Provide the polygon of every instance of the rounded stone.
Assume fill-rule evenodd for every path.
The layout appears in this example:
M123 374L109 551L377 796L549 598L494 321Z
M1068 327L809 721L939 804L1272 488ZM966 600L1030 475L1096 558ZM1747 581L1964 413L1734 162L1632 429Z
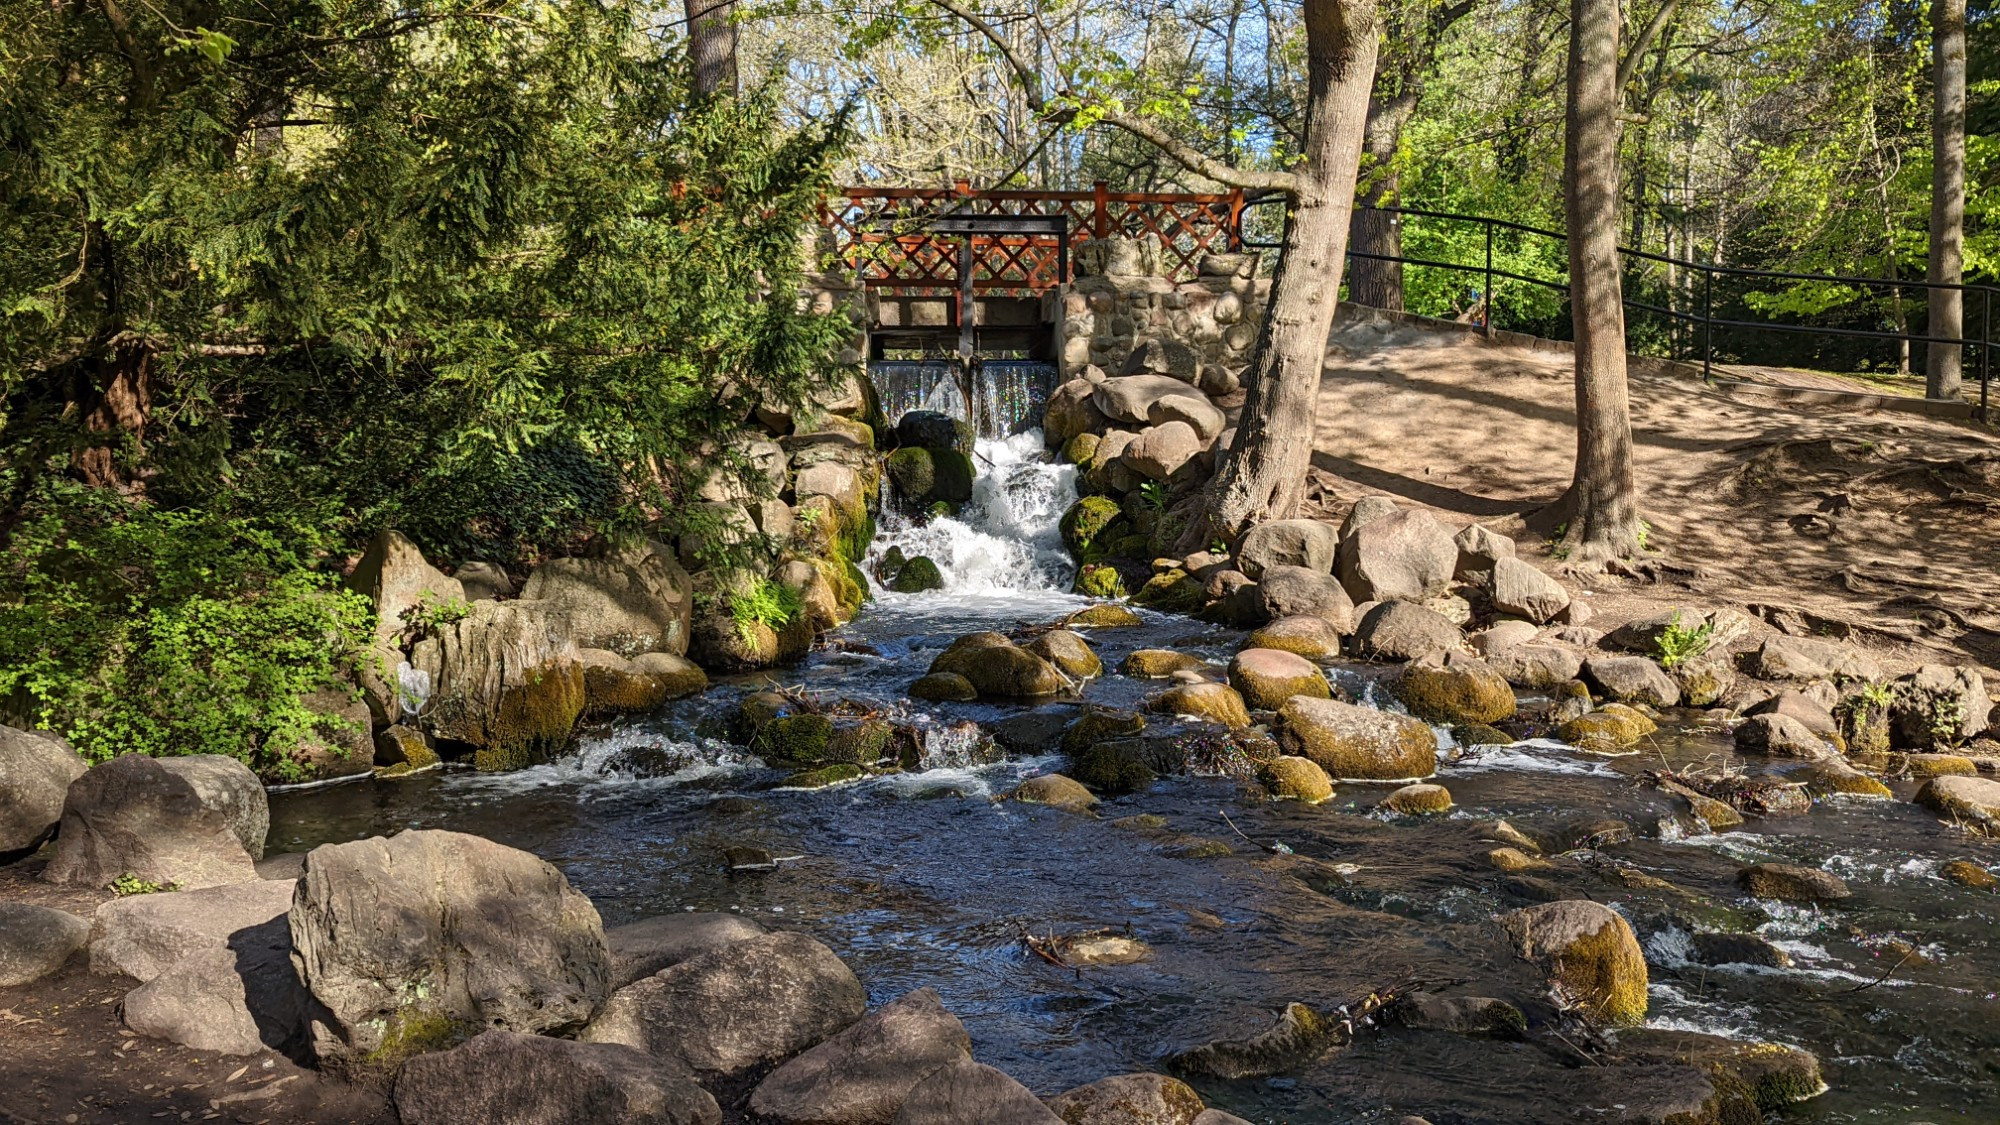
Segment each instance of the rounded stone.
M1330 778L1318 764L1307 758L1295 756L1280 756L1264 764L1260 770L1260 778L1274 798L1298 800L1308 804L1316 804L1332 798L1334 789Z
M1296 696L1328 700L1331 696L1330 686L1318 667L1298 654L1267 648L1248 648L1238 653L1228 667L1229 682L1242 695L1249 708L1274 711Z
M1404 815L1428 815L1446 812L1454 806L1450 792L1442 785L1424 783L1414 783L1397 789L1382 800L1379 807L1387 811Z

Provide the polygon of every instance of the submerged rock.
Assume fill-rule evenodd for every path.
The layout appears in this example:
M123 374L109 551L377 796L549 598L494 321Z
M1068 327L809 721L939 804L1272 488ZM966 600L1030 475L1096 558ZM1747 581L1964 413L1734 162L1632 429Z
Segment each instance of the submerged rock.
M1429 994L1419 994L1399 1002L1384 1013L1396 1022L1415 1029L1442 1031L1458 1035L1518 1038L1525 1034L1527 1027L1526 1017L1517 1007L1501 999L1489 997L1441 997Z
M1743 868L1738 875L1738 883L1756 898L1823 905L1837 903L1852 897L1852 892L1843 879L1827 871L1779 863L1762 863Z
M1624 918L1606 906L1586 900L1570 899L1528 907L1502 915L1497 919L1522 956L1537 964L1597 1020L1616 1026L1633 1026L1644 1020L1647 1003L1647 967L1635 934Z
M1404 815L1430 815L1449 811L1453 806L1451 794L1444 786L1424 783L1415 783L1398 788L1383 799L1379 807L1388 811Z
M1059 774L1049 774L1025 779L1011 794L1012 799L1025 803L1041 804L1069 811L1086 812L1097 803L1097 798L1079 782Z
M1200 1097L1189 1085L1171 1077L1149 1073L1135 1073L1106 1078L1048 1098L1047 1104L1066 1125L1192 1125L1206 1107Z
M1288 1004L1272 1027L1251 1038L1239 1040L1218 1040L1171 1055L1167 1064L1173 1069L1189 1076L1229 1080L1260 1078L1305 1068L1341 1042L1334 1024L1305 1004L1294 1002Z
M1695 933L1690 938L1691 961L1706 965L1740 964L1774 968L1789 968L1793 963L1790 955L1756 934L1717 933Z
M1321 670L1309 661L1293 653L1273 649L1247 648L1237 654L1228 667L1230 684L1240 693L1249 708L1274 711L1294 697L1328 699L1331 695L1330 686Z
M1411 717L1331 700L1300 696L1286 703L1279 714L1283 724L1280 741L1291 752L1312 760L1336 780L1417 780L1435 774L1437 741L1429 726Z
M1121 674L1134 678L1153 679L1166 679L1181 671L1206 672L1212 667L1207 662L1195 656L1164 649L1141 649L1130 653L1121 664L1119 670Z
M760 1119L787 1125L887 1125L895 1119L912 1090L936 1069L970 1057L970 1038L960 1021L945 1010L936 992L925 987L890 1002L845 1030L780 1066L759 1084L751 1096L750 1109Z

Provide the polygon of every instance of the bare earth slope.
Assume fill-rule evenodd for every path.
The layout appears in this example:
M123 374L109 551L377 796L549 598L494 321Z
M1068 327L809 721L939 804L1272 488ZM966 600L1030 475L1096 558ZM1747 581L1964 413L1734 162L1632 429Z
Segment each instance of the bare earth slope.
M2000 440L1976 426L1911 414L1735 400L1673 365L1635 362L1631 382L1642 512L1652 528L1647 545L1666 566L1662 584L1607 577L1590 580L1591 605L1620 619L1659 604L1729 604L1791 613L1790 630L1848 634L1898 660L2000 663ZM1430 507L1455 524L1483 522L1520 540L1525 554L1552 571L1562 567L1524 526L1523 517L1561 494L1572 473L1574 426L1571 356L1559 346L1497 345L1448 326L1381 319L1363 310L1345 310L1332 335L1320 399L1315 467L1339 508L1372 491Z

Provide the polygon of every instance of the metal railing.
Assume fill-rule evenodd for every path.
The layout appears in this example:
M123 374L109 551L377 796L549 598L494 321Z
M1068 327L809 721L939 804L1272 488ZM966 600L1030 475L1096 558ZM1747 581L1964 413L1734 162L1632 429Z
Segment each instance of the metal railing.
M1919 344L1955 345L1977 355L1978 417L1990 421L1990 395L1994 369L1994 351L2000 340L1995 331L1994 309L2000 286L1942 283L1918 279L1891 279L1759 269L1698 262L1622 247L1617 250L1631 277L1631 263L1652 263L1683 271L1698 279L1700 310L1664 306L1631 296L1634 286L1626 286L1624 306L1667 318L1670 323L1683 324L1700 335L1700 361L1705 379L1712 379L1717 358L1716 329L1897 342L1910 349ZM1954 337L1823 324L1799 324L1770 320L1749 320L1716 315L1717 278L1824 283L1873 289L1929 291L1937 288L1963 292L1967 321L1975 303L1979 310L1979 335ZM1479 264L1349 250L1349 257L1454 271L1481 276L1482 328L1491 336L1499 309L1495 281L1505 280L1539 287L1567 295L1569 282L1520 273L1495 265L1495 231L1505 231L1563 242L1564 233L1499 219L1416 208L1376 208L1400 221L1407 217L1473 224L1483 228L1484 256ZM1275 249L1280 244L1244 238L1243 246L1253 249ZM1282 203L1277 198L1251 200L1252 206ZM1857 301L1837 307L1852 309Z

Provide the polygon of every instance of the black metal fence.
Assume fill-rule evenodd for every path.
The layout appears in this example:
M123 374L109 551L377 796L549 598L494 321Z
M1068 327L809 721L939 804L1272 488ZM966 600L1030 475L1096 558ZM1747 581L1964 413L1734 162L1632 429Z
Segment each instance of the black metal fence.
M1756 269L1698 262L1622 247L1618 251L1626 268L1625 307L1665 319L1672 358L1701 362L1704 378L1712 378L1716 363L1747 361L1826 370L1828 341L1894 341L1907 357L1921 345L1937 344L1962 347L1963 370L1979 384L1978 415L1988 421L1996 346L2000 340L1993 317L2000 287ZM1899 303L1903 293L1955 288L1964 294L1964 325L1977 321L1978 335L1938 336L1909 327L1898 330L1860 327L1855 323L1879 317L1864 299L1841 302L1815 316L1816 323L1791 322L1770 316L1753 319L1749 295L1771 282L1832 284L1872 292L1886 291ZM1464 273L1480 279L1481 323L1490 336L1505 315L1499 282L1511 282L1567 295L1569 281L1521 273L1496 263L1496 234L1501 234L1565 242L1564 233L1499 219L1416 208L1380 208L1407 228L1407 219L1474 225L1483 231L1483 258L1480 262L1448 261L1405 254L1383 255L1349 249L1349 257ZM1645 277L1649 265L1686 272L1679 284L1663 287ZM1545 317L1521 327L1547 334L1556 327ZM1245 237L1247 248L1275 249L1280 243ZM1270 206L1283 201L1267 197L1253 203ZM1801 338L1811 338L1813 346L1800 347Z

